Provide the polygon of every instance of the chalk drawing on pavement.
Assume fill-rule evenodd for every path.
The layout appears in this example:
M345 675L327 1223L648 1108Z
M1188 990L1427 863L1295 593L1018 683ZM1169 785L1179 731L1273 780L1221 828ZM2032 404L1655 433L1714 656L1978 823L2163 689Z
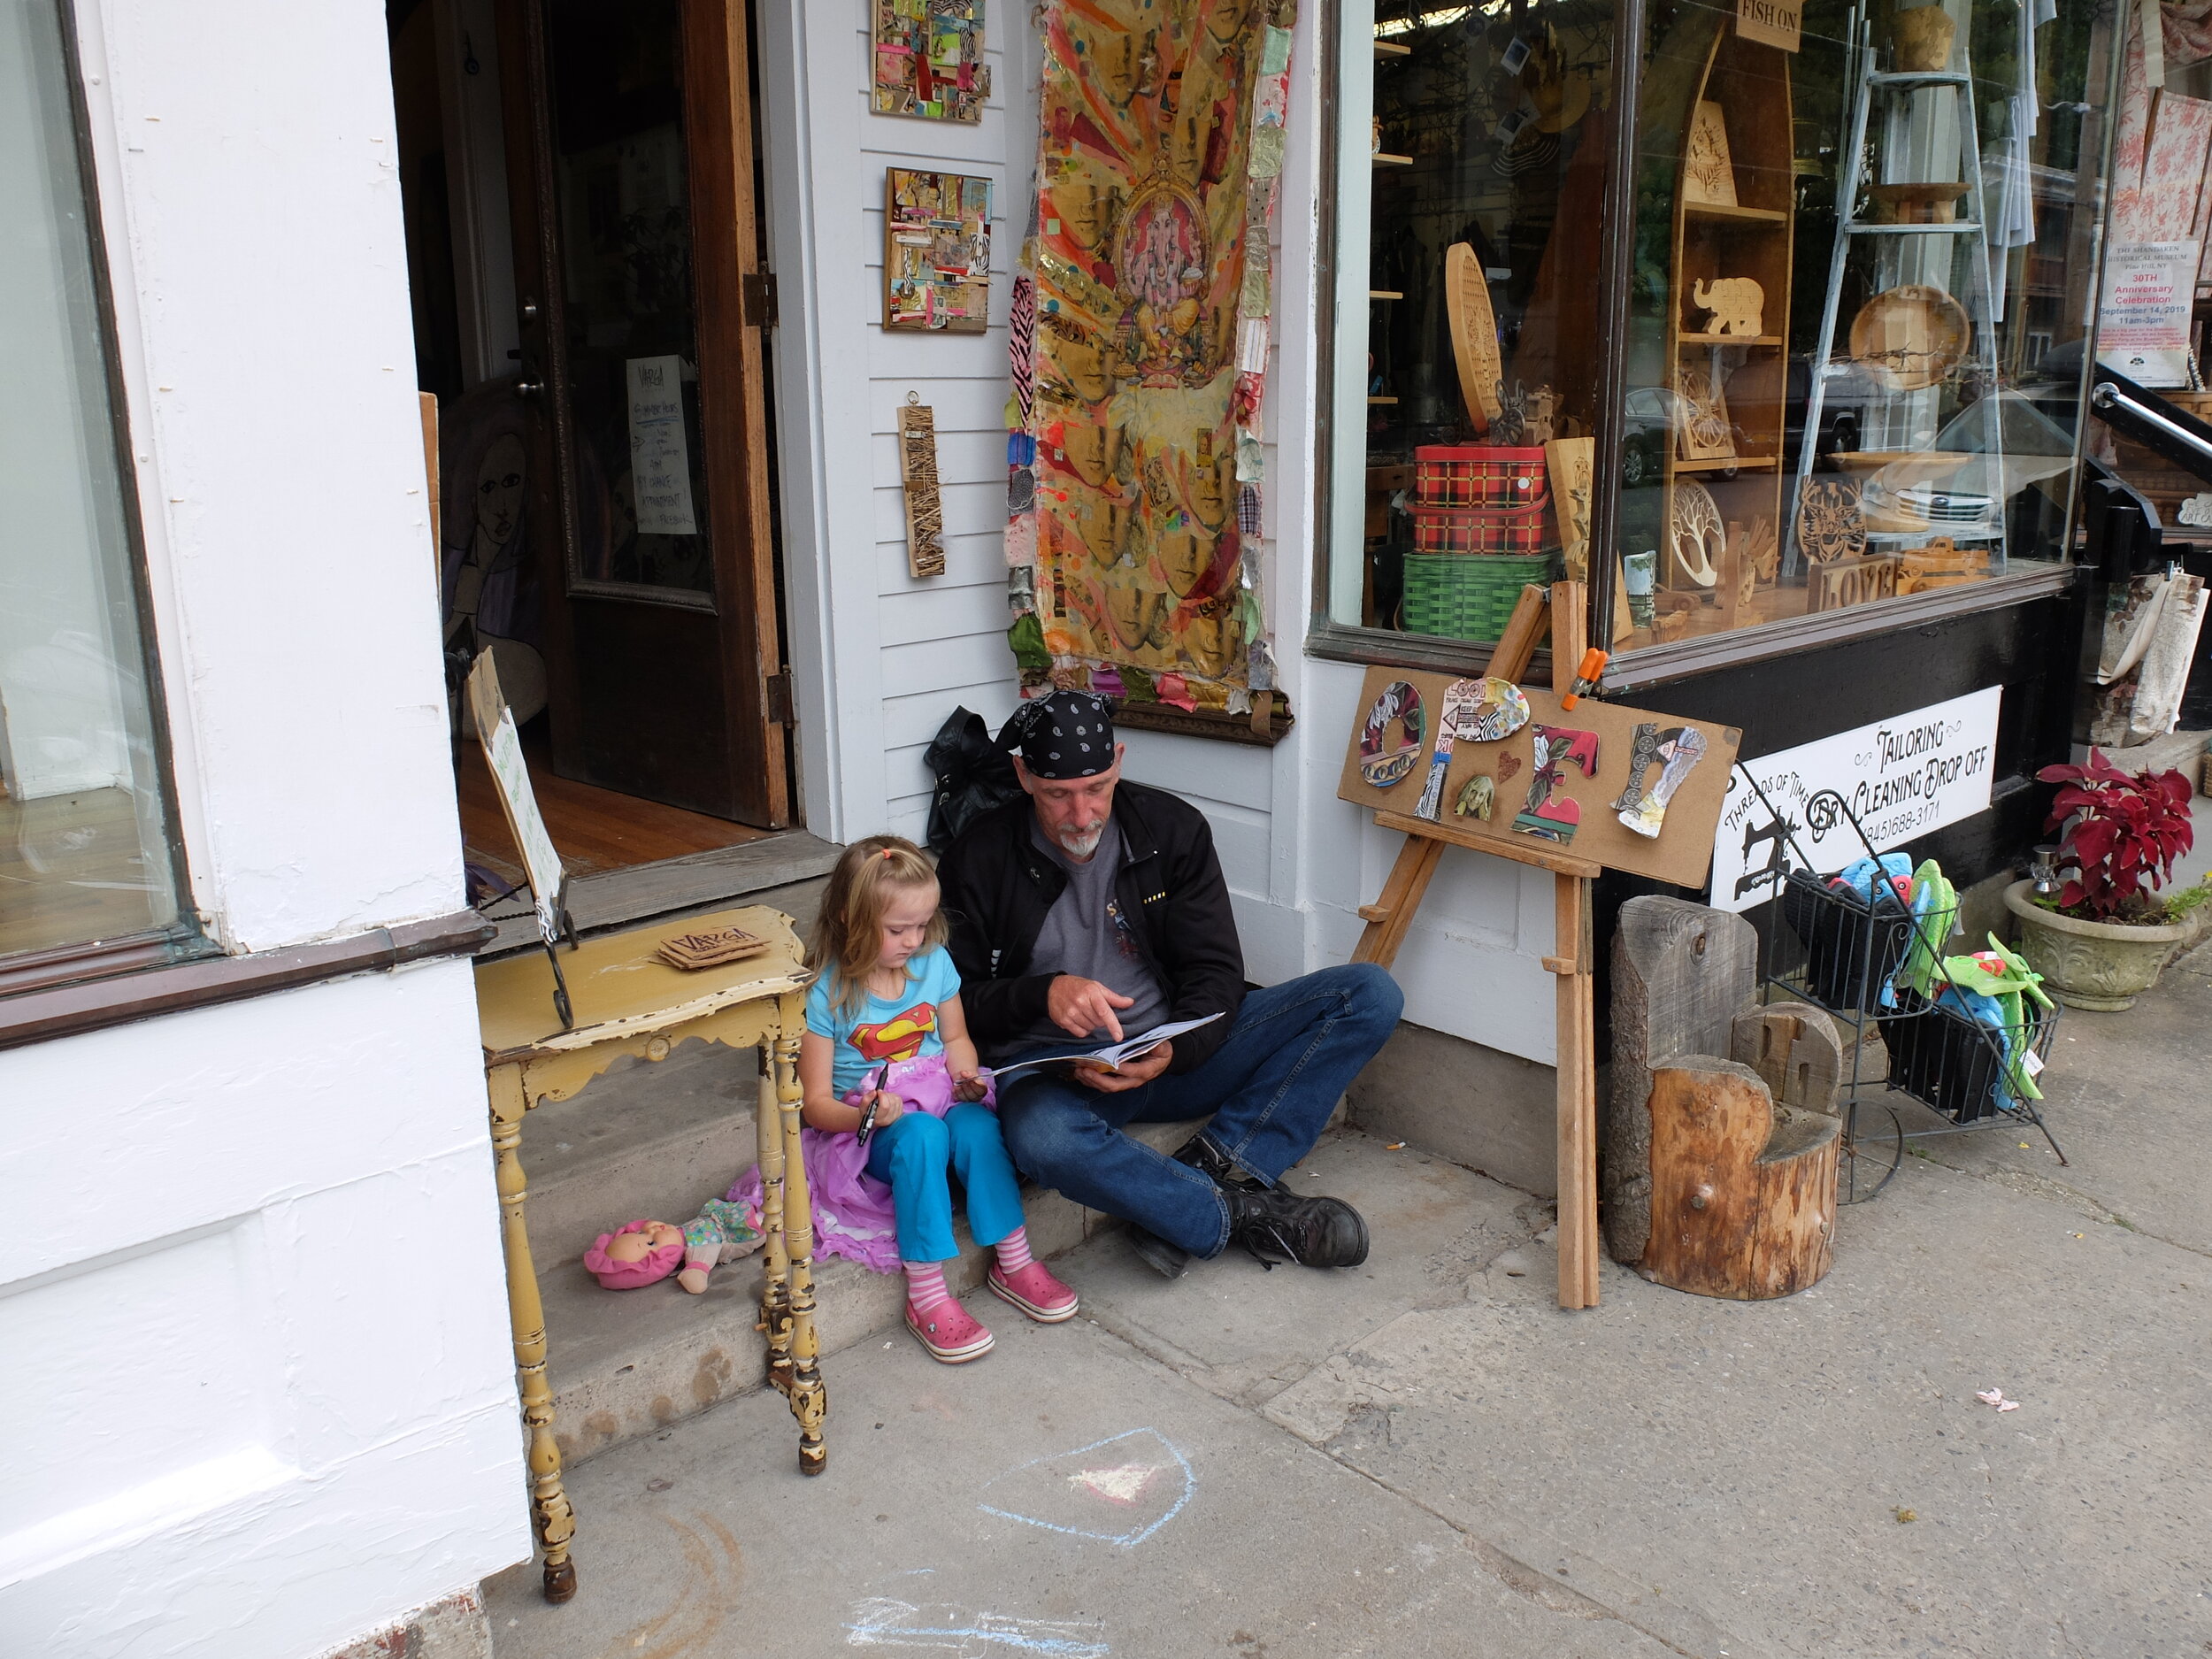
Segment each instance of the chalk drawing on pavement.
M944 1601L921 1605L890 1597L872 1597L855 1603L845 1626L852 1647L881 1647L950 1653L961 1659L995 1659L1005 1654L1048 1655L1052 1659L1106 1659L1112 1650L1106 1642L1093 1638L1104 1628L1098 1621L1027 1619L998 1614L972 1612Z
M1130 1547L1143 1542L1179 1513L1196 1491L1195 1475L1187 1459L1155 1429L1134 1429L1069 1451L1032 1460L995 1478L985 1486L979 1507L987 1513L1065 1534Z

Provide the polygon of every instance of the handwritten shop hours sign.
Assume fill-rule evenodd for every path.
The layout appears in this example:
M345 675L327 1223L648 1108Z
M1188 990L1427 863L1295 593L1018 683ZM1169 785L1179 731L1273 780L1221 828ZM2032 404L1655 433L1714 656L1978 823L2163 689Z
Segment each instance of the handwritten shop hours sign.
M1716 837L1710 903L1727 911L1745 910L1771 895L1786 853L1793 864L1809 857L1818 873L1830 874L1865 855L1857 834L1829 797L1847 804L1878 851L1884 851L1987 809L1991 799L1993 755L2001 688L1994 687L1742 764L1731 778ZM1774 813L1743 780L1744 771L1755 777ZM1788 820L1786 837L1774 812Z

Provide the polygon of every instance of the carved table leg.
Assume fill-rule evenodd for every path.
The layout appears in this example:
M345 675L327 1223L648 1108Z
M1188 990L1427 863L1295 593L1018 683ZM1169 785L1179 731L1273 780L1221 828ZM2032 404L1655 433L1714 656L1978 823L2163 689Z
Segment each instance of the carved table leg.
M774 1078L780 1111L785 1152L784 1226L790 1327L787 1358L792 1369L786 1394L801 1429L800 1469L804 1475L821 1474L827 1462L822 1426L826 1414L826 1389L817 1364L818 1351L811 1271L814 1244L810 1193L801 1143L803 1090L796 1073L801 1038L794 1025L775 1044Z
M757 1159L763 1187L761 1226L766 1240L762 1254L764 1278L758 1328L765 1333L767 1380L788 1397L792 1388L792 1325L787 1248L784 1225L786 1202L786 1161L773 1044L764 1041L759 1048L760 1079L757 1109Z
M553 1400L546 1373L546 1336L541 1305L524 1218L526 1187L519 1155L522 1120L527 1105L520 1067L502 1065L488 1073L491 1125L513 1339L528 1446L527 1459L532 1477L534 1524L544 1551L544 1599L557 1605L573 1598L578 1583L568 1548L574 1531L574 1517L561 1479L561 1459L552 1430Z

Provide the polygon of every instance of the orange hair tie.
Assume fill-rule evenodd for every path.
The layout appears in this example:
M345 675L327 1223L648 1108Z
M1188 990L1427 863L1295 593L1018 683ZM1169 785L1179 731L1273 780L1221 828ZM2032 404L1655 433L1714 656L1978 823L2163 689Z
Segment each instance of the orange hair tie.
M895 849L887 846L879 850L879 856L887 860L894 855Z

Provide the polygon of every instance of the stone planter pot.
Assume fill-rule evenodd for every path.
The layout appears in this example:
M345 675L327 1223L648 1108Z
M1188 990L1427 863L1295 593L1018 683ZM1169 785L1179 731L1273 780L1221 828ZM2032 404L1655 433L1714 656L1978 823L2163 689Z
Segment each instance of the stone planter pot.
M2154 987L2163 965L2191 931L2182 924L2146 926L2084 921L2042 909L2031 900L2032 883L2023 879L2005 889L2005 905L2018 921L2018 949L2030 966L2043 976L2047 988L2061 1002L2071 1007L2099 1011L2120 1011L2131 1006L2137 995Z

